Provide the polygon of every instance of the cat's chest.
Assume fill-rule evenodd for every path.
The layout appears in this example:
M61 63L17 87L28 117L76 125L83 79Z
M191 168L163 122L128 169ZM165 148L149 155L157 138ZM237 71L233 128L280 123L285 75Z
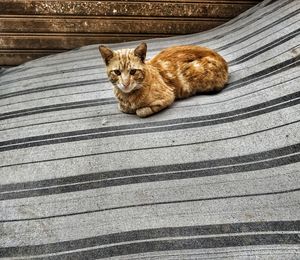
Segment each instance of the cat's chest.
M115 92L115 93L118 100L122 105L123 106L130 110L134 111L142 106L143 106L143 98L141 97L137 97L133 95L131 95L125 96L118 91Z
M140 107L140 106L139 102L134 102L127 100L120 100L119 98L119 101L122 105L126 107L130 110L134 111Z

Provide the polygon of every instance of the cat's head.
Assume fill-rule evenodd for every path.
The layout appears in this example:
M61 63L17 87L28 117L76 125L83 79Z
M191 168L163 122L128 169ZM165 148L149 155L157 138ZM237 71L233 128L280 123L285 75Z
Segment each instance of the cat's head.
M99 50L104 61L106 65L108 77L112 84L123 92L128 93L137 89L141 88L145 77L145 62L147 47L146 43L142 43L134 49L125 49L114 51L104 46L99 46Z

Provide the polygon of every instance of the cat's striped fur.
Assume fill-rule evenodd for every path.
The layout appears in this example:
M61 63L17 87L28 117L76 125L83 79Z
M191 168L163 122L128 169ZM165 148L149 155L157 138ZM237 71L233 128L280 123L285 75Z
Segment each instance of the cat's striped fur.
M204 93L218 91L222 90L228 81L228 67L226 62L219 54L212 50L204 47L194 46L176 46L165 49L149 61L145 61L147 46L145 43L141 43L136 49L126 49L114 51L104 46L99 47L100 52L107 66L107 73L110 80L114 86L114 92L119 101L119 107L122 112L129 113L135 113L141 117L146 117L163 109L171 105L176 98L185 98L193 95L197 93Z

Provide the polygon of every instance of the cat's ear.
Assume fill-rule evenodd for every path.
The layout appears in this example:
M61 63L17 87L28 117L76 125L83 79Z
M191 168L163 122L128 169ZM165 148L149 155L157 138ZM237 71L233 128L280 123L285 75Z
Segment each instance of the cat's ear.
M105 46L101 45L100 44L99 49L100 53L106 64L107 66L109 62L113 57L114 55L114 52L112 50Z
M142 60L142 62L144 62L146 57L147 47L146 43L142 43L136 47L134 51L134 54Z

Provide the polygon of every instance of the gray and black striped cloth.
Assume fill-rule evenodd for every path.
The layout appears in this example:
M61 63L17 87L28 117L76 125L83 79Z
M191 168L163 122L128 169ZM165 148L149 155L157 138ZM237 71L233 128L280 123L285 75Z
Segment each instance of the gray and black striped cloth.
M0 75L0 123L0 257L8 259L263 259L300 259L300 177L300 123L300 86L299 82L300 28L300 0L266 0L225 25L207 32L172 38L149 40L148 58L167 46L182 44L196 44L210 47L221 53L230 63L230 85L217 95L201 95L177 102L170 108L154 116L144 119L120 113L96 45L86 47L28 62L20 66L2 71ZM115 49L137 46L136 42L111 45Z

